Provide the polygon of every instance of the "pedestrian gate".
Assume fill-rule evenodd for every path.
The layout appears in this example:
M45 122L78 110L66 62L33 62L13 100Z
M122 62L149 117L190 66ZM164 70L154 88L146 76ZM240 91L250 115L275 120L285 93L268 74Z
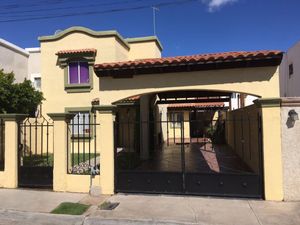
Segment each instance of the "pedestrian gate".
M53 188L53 122L47 120L43 117L35 118L27 118L22 122L19 123L18 142L19 149L18 154L19 161L18 172L18 183L19 187L46 188Z

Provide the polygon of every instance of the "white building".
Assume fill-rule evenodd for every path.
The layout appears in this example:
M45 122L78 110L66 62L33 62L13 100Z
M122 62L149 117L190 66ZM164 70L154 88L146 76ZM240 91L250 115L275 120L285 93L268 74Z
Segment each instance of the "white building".
M41 83L41 77L40 70L41 72L40 63L40 48L28 48L24 49L17 46L3 39L0 39L0 69L3 69L5 73L13 72L15 75L16 82L21 82L25 80L23 79L28 79L32 81L34 86L38 89L40 89Z
M25 50L29 53L28 64L28 79L30 79L32 81L33 85L36 89L41 90L41 75L40 73L41 69L40 54L41 56L40 48L25 48Z
M21 82L26 78L28 78L28 62L29 54L26 50L19 47L3 39L0 39L0 69L1 69L5 70L3 71L8 73L10 72L14 72L15 76L16 82Z
M281 93L280 93L282 97L293 97L300 96L300 41L293 46L284 54L282 62L280 66L280 89Z

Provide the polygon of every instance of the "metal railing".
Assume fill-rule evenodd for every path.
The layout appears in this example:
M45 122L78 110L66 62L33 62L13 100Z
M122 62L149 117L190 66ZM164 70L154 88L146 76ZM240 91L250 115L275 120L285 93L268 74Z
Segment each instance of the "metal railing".
M100 124L96 122L97 120L95 112L87 114L82 114L81 119L74 119L68 122L67 131L67 173L70 174L86 175L91 174L91 171L93 171L93 175L100 174L100 155L99 150L97 144L97 128Z
M5 124L3 120L4 119L0 119L0 171L4 171L5 154Z
M33 118L29 117L19 124L20 133L19 142L19 148L21 161L20 166L31 166L36 167L38 166L43 167L48 166L53 167L53 122L43 117L37 117Z

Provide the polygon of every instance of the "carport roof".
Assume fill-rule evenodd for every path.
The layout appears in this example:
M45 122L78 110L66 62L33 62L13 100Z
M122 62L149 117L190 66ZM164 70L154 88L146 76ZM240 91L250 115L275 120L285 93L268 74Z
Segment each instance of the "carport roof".
M94 67L97 76L116 76L114 77L131 76L141 74L166 73L175 72L181 72L205 70L224 69L232 68L251 67L276 66L280 64L282 58L283 52L275 50L263 50L261 51L246 51L230 52L216 53L192 55L188 56L165 57L161 58L143 59L131 61L115 62L111 63L95 64Z

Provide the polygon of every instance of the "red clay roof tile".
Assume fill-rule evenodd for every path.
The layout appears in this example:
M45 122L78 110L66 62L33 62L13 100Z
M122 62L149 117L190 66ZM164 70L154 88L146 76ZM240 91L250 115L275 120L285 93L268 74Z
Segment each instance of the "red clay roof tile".
M225 106L224 102L205 102L203 103L182 103L170 104L169 103L168 108L218 108L223 107Z
M212 62L227 62L238 60L264 59L270 57L281 56L283 52L275 50L263 50L261 51L248 51L230 52L218 53L202 54L186 56L167 57L161 58L156 58L136 60L132 61L118 62L98 64L95 64L94 67L96 71L98 70L121 69L135 67L143 67L155 65L159 66L162 65L168 65L172 64L173 65L180 64L184 63L185 64L201 62L205 63Z
M81 53L96 53L97 51L96 49L92 48L88 48L84 49L80 49L66 50L62 50L57 52L56 55L72 54Z

